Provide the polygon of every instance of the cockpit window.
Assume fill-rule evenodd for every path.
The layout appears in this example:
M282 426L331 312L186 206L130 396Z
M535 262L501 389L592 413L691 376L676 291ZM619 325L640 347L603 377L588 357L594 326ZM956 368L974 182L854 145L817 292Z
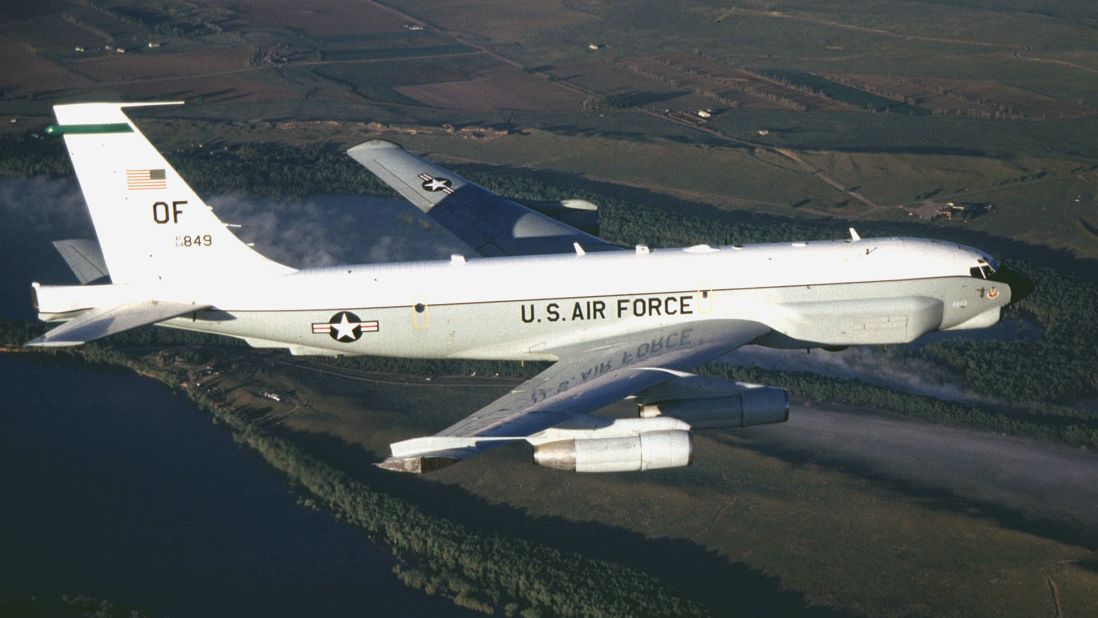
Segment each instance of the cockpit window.
M996 268L983 259L978 259L978 266L972 267L970 270L970 275L976 278L987 279L996 272Z

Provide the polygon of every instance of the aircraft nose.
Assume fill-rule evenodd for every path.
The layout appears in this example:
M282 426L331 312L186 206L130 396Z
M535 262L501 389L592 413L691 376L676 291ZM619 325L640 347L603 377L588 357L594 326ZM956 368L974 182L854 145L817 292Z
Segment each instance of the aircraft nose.
M1022 273L1011 269L1004 265L989 279L1008 285L1011 291L1011 299L1007 306L1012 305L1022 300L1027 297L1033 292L1035 285L1033 281Z

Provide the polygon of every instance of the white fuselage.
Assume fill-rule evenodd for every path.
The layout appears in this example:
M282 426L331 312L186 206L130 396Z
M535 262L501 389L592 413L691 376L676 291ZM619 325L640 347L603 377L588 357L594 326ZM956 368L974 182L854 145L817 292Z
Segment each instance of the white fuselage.
M240 337L258 347L281 347L299 354L364 354L408 357L555 360L559 350L606 337L661 326L707 319L745 319L767 324L774 332L757 343L787 347L832 346L908 342L930 330L987 326L998 320L1000 308L1009 301L1009 288L989 293L995 283L969 275L984 254L971 248L929 240L892 238L660 250L364 265L305 270L258 280L235 278L230 269L214 280L173 281L150 288L135 285L41 288L38 292L39 311L48 318L111 303L94 295L111 296L111 302L152 298L209 305L215 309L165 322L167 326Z

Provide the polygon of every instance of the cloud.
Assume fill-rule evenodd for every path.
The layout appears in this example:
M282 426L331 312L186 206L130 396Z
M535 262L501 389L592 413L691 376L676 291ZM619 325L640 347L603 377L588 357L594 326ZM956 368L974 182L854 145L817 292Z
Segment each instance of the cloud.
M805 372L834 377L855 379L871 384L920 395L924 395L946 400L968 403L991 403L991 399L973 393L950 381L947 376L942 375L939 367L923 361L894 358L881 348L871 347L853 347L837 352L818 350L807 353L803 350L782 350L750 346L726 355L722 361L737 365L787 371Z
M93 233L91 221L84 204L82 195L75 180L52 180L44 178L18 179L0 179L0 215L7 232L37 239L55 240L76 237L87 237Z
M297 268L339 264L445 259L454 252L472 256L473 251L405 200L347 195L322 195L300 200L273 200L236 195L220 195L207 200L222 221L242 225L235 233L268 257ZM0 262L6 267L0 270L0 314L23 318L31 317L27 291L32 280L55 284L72 284L77 282L50 243L55 240L96 237L81 191L74 179L54 180L43 178L20 179L0 178Z
M220 195L206 200L224 222L243 226L234 230L244 241L255 243L256 249L271 258L295 267L315 267L339 264L444 259L453 253L471 254L472 250L413 206L402 199L347 195L321 195L299 200L274 200L236 195ZM0 217L6 232L18 235L22 240L48 246L52 240L95 236L78 184L74 180L27 179L0 179Z
M209 203L224 222L242 224L242 228L234 231L247 242L254 242L256 249L273 259L297 267L318 267L349 263L367 263L443 259L453 253L472 254L471 250L405 200L347 195L324 195L298 200L272 200L233 195L211 197Z

